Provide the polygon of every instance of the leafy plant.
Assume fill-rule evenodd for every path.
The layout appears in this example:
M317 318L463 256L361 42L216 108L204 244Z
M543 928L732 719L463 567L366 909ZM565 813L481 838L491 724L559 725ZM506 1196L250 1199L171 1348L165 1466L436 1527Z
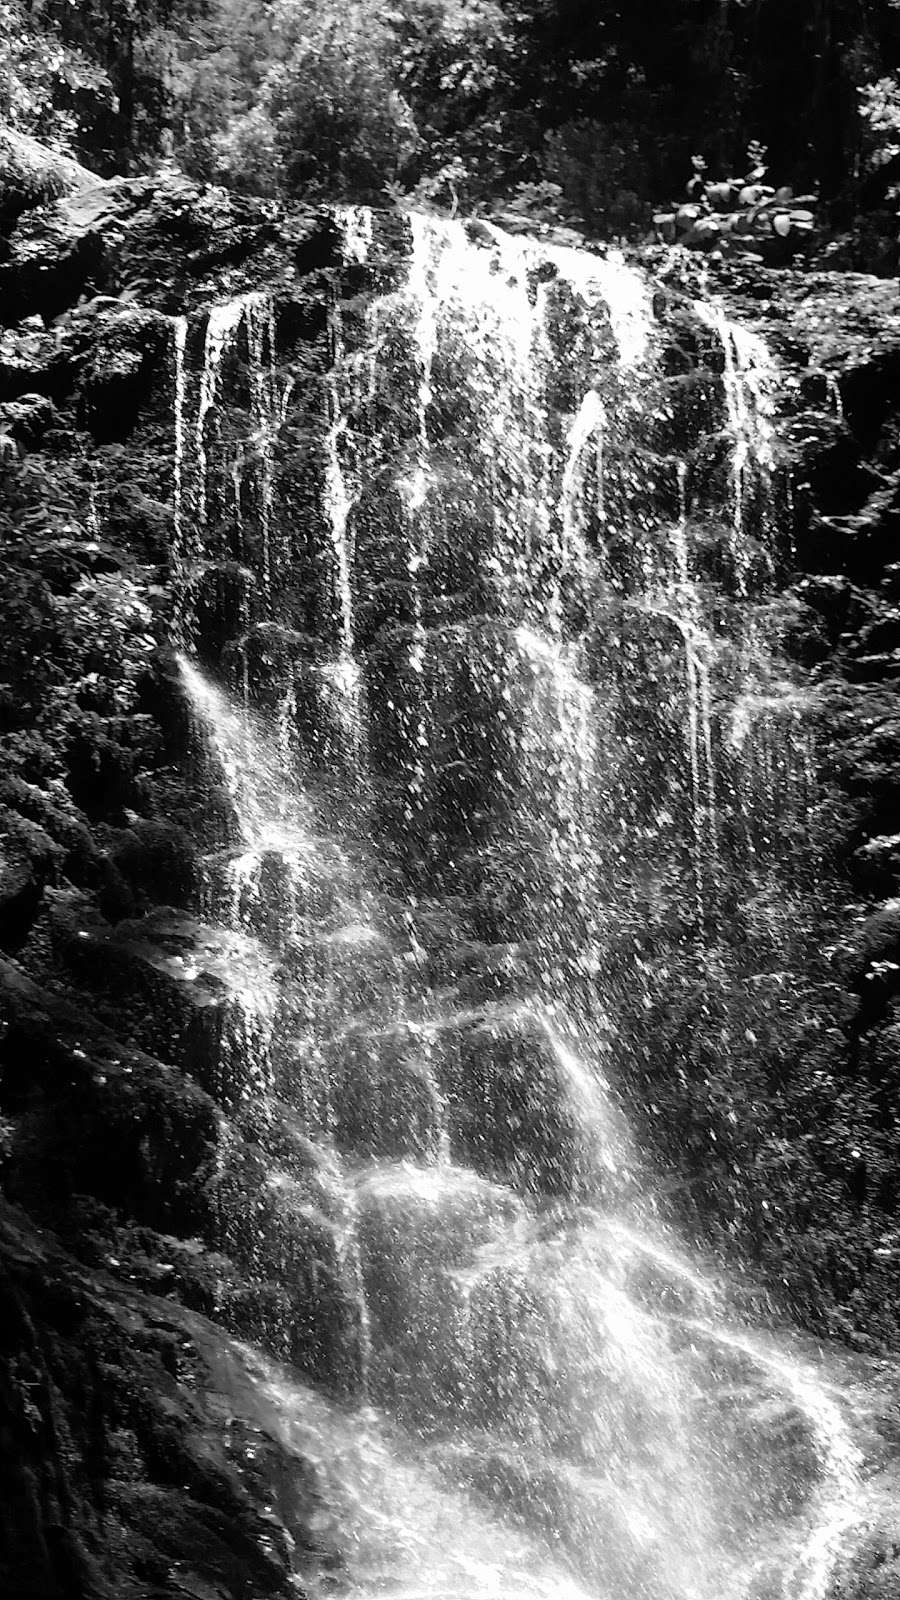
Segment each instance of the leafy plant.
M0 0L0 114L12 130L37 136L62 153L69 153L78 146L81 129L80 108L85 97L109 98L112 89L105 70L81 50L66 43L41 6L24 5L23 0Z
M879 78L875 83L860 88L860 113L867 131L868 161L874 169L888 169L900 163L900 78L893 76ZM889 185L888 197L893 200L900 199L900 171L896 181Z

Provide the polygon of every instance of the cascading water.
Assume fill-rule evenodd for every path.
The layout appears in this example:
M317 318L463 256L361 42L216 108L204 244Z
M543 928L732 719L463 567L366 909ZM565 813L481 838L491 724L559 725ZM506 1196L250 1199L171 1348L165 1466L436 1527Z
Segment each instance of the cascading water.
M223 361L238 330L242 325L248 301L243 297L212 308L207 323L195 429L195 446L198 464L196 479L196 521L198 534L202 539L207 519L207 480L206 476L207 448L206 432L208 420L217 400Z
M560 508L563 530L562 560L566 566L574 556L583 558L583 551L578 543L580 523L575 497L584 493L584 459L588 444L593 443L595 451L594 465L596 509L599 520L603 519L603 444L606 421L602 403L595 389L586 393L569 433L567 462L563 473Z
M766 503L769 499L769 475L765 472L752 476L753 466L771 468L775 375L772 360L764 343L758 336L732 323L716 302L696 302L697 316L717 335L724 357L723 391L726 405L731 455L733 545L736 578L740 594L746 594L750 557L747 545L747 495L755 485ZM770 573L772 569L768 539L763 537L759 552ZM764 536L770 533L768 522L769 506L765 503L761 530Z
M351 555L347 539L347 523L352 504L341 459L341 443L346 424L337 388L337 380L333 377L329 392L330 419L327 439L326 508L333 541L335 575L334 580L335 598L340 630L338 652L331 669L337 693L343 697L345 708L344 714L353 743L358 746L361 736L361 726L358 702L358 671L355 653L354 607L351 586ZM335 307L332 313L333 374L340 360L342 344L339 309Z
M253 639L261 639L242 711L185 656L181 672L214 783L224 787L231 830L210 840L206 917L258 943L270 987L234 1000L254 1022L230 1034L230 1106L269 1151L268 1190L319 1233L344 1313L329 1309L325 1332L349 1351L337 1385L361 1404L354 1416L266 1371L287 1430L317 1464L346 1564L310 1593L670 1600L824 1600L841 1544L860 1513L860 1461L838 1402L789 1346L740 1327L726 1285L676 1246L626 1116L615 1068L647 997L639 938L621 976L622 930L650 922L655 880L668 876L687 947L698 952L723 915L724 885L754 893L789 870L786 835L809 801L809 735L794 738L804 704L769 642L768 595L776 565L775 372L762 346L705 301L692 309L695 349L714 351L706 414L667 380L651 289L626 261L512 239L494 228L413 217L406 228L355 207L339 214L329 314L313 353L279 341L277 307L247 296L210 313L191 427L183 326L176 327L174 575L221 551L222 487L254 451L260 468L242 494L260 536L239 552L254 581L224 648L186 588L184 638L221 659L239 690ZM318 372L324 421L303 547L283 528L293 467L287 398L298 369ZM322 669L343 675L345 718L368 717L350 768L321 736ZM316 1153L302 1182L281 1172L285 1114ZM214 409L241 418L251 435L209 425ZM243 327L250 380L228 369ZM361 842L357 792L365 777L368 838Z

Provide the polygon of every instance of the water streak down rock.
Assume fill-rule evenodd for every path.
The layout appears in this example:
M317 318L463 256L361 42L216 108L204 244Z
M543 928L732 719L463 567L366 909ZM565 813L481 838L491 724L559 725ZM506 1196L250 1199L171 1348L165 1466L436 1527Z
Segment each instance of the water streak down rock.
M672 943L699 948L742 901L789 891L812 779L803 704L779 651L774 578L782 564L773 442L777 372L764 346L706 302L692 310L695 383L671 380L648 281L622 259L539 246L493 229L413 216L398 244L396 223L356 210L339 216L327 323L310 351L290 301L235 300L210 312L202 344L175 325L173 577L183 649L182 676L212 786L222 793L227 823L206 861L207 916L258 940L272 985L265 998L234 973L235 1024L225 1039L229 1109L264 1126L287 1105L322 1162L317 1200L281 1182L311 1227L319 1204L330 1219L330 1268L355 1315L333 1321L325 1336L348 1341L345 1390L397 1417L418 1442L411 1463L388 1461L377 1411L359 1413L360 1464L328 1467L348 1504L346 1594L405 1593L415 1565L416 1594L577 1594L687 1600L778 1594L825 1600L841 1540L857 1515L860 1463L838 1405L788 1346L772 1350L735 1324L728 1289L676 1245L633 1137L617 1072L641 994L641 938L652 939L655 885L666 880ZM202 602L203 566L225 554L246 576L231 630ZM462 1578L439 1553L433 1529L444 1514L475 1553ZM300 438L301 378L311 381L324 425ZM542 1553L525 1588L513 1514ZM380 1459L396 1492L386 1511L370 1479Z

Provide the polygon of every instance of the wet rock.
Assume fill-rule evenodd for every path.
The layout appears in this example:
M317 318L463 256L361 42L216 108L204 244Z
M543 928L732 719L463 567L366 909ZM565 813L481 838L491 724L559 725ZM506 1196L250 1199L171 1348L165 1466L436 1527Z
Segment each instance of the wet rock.
M5 1443L0 1470L0 1583L5 1594L51 1600L78 1595L97 1600L145 1600L146 1596L202 1595L220 1600L295 1594L294 1572L314 1565L312 1526L317 1505L311 1471L277 1439L276 1428L236 1352L210 1324L166 1301L127 1292L106 1275L89 1274L4 1204L0 1209L0 1276L5 1313L0 1341L0 1425Z
M509 1176L519 1185L540 1193L570 1193L585 1168L584 1126L577 1102L580 1088L569 1079L565 1063L540 1017L526 1007L506 1009L487 1008L442 1029L436 1048L439 1077L449 1112L451 1145L483 1174Z
M613 1487L598 1478L580 1483L566 1460L547 1459L539 1452L499 1448L486 1442L482 1448L457 1444L441 1454L443 1467L468 1487L509 1508L513 1515L544 1530L547 1537L559 1543L561 1530L569 1559L587 1582L601 1588L612 1581L621 1593L663 1594L665 1557L661 1554L659 1536L640 1539L628 1524L627 1509Z
M830 518L846 516L857 511L867 498L871 488L871 480L862 463L862 451L859 443L843 421L837 418L805 416L793 425L788 435L790 447L801 456L815 502L826 510Z
M900 678L900 652L869 654L861 654L854 652L853 660L848 664L848 675L852 681L868 683L890 681Z
M381 1031L361 1029L346 1033L327 1054L325 1070L331 1084L335 1121L335 1138L339 1148L365 1158L398 1158L427 1159L436 1155L440 1147L442 1113L438 1088L433 1075L428 1041L401 1027Z
M164 171L155 177L90 182L23 217L12 234L6 260L0 268L0 282L9 321L38 313L49 319L67 311L81 295L91 298L102 292L140 296L143 303L169 312L178 306L172 279L196 281L239 269L280 242L283 249L297 251L310 271L330 260L333 218L299 209L289 222L273 202L230 194L225 190L200 186L174 171ZM284 271L283 261L272 255L273 272Z
M54 908L53 937L58 957L83 986L104 998L111 1015L124 1006L129 1034L145 1048L181 1064L223 1104L239 1096L250 1083L260 1084L263 1065L255 1053L265 1047L264 1007L272 986L272 965L254 939L207 925L168 906L111 928L76 903L62 901Z
M409 1405L414 1416L443 1414L459 1403L460 1389L471 1377L471 1353L460 1347L460 1286L457 1276L472 1266L480 1250L501 1239L523 1213L522 1203L512 1191L481 1179L469 1168L453 1165L422 1165L400 1162L380 1165L362 1176L357 1188L361 1260L376 1359L372 1379L383 1387L384 1397L402 1410Z
M171 823L146 819L136 819L114 848L112 858L114 865L130 885L151 900L178 908L186 908L196 890L198 879L197 846L185 829Z
M860 995L859 1028L863 1030L880 1024L888 1014L892 1002L900 991L900 899L890 899L863 923L858 939L859 965L857 979Z
M246 673L253 681L255 690L266 709L274 708L290 683L295 669L310 662L322 649L315 635L302 633L274 622L265 621L241 631L225 654L237 682ZM209 582L218 584L222 575L215 567L210 573ZM230 570L226 581L233 581L234 574ZM201 590L201 608L205 609Z
M74 190L96 187L101 180L78 162L49 149L38 140L6 125L0 133L0 227L5 233L23 212Z
M103 318L102 326L92 339L90 357L83 370L81 392L85 421L99 443L126 438L131 431L151 384L159 358L171 345L171 328L166 318L135 308L128 308Z
M836 651L842 635L857 628L861 621L872 615L871 605L864 591L855 587L846 575L825 573L803 578L796 587L804 603L816 612L821 619L829 651Z
M861 882L874 894L891 894L900 888L900 834L878 836L869 840L856 851L853 858L855 870Z
M32 449L38 444L46 431L55 423L56 412L52 402L45 395L25 394L19 399L0 406L0 432L14 440L16 444L26 449Z
M15 953L27 939L40 908L46 884L60 871L61 851L41 828L0 807L0 949Z
M314 982L317 974L324 979L332 995L334 1016L338 1025L350 1018L367 1014L376 1020L384 1009L385 996L399 975L395 951L387 938L362 922L341 923L339 898L329 896L327 880L318 892L315 886L306 903L314 911L334 911L325 927L311 938L293 937L286 959L286 971L302 983L305 973Z
M881 497L874 497L854 515L839 516L821 513L814 514L798 539L798 551L807 570L816 573L846 573L862 584L872 584L880 579L895 548L896 532L894 507L886 517Z
M0 802L12 817L16 816L32 823L47 836L60 851L60 872L73 883L81 887L99 889L106 879L106 865L101 851L93 839L86 821L69 807L65 807L58 792L52 796L36 783L13 772L0 778Z
M882 607L876 619L858 631L855 647L861 655L880 653L886 657L894 655L900 650L900 610L892 607Z
M322 1157L307 1165L292 1162L293 1172L274 1166L267 1150L239 1139L230 1139L211 1191L223 1222L222 1243L240 1269L220 1296L220 1316L237 1334L253 1339L339 1394L358 1393L365 1357L359 1270L346 1195L338 1176Z
M246 652L249 659L250 643L242 638L237 647L233 641L243 634L256 582L248 568L236 562L210 562L204 566L195 583L193 607L196 652L200 660L215 669L225 655L226 660L240 653L241 661L236 670L241 671Z
M15 950L27 935L36 914L41 898L43 887L39 868L29 853L15 846L11 850L7 844L0 844L0 947L6 950Z
M876 1483L877 1526L866 1532L855 1552L841 1560L833 1593L836 1600L893 1600L900 1587L900 1530L895 1523L896 1485L890 1482L892 1474L884 1473ZM894 1505L889 1502L893 1495Z
M5 1027L2 1048L3 1075L0 1102L17 1129L3 1170L5 1192L50 1220L78 1193L88 1193L148 1225L191 1233L209 1215L204 1189L218 1134L212 1102L189 1080L121 1040L88 1009L80 1009L55 990L37 985L10 961L0 963L0 999Z
M900 899L888 901L873 914L863 925L860 935L860 945L863 952L869 959L878 959L892 956L900 950Z
M70 386L71 377L59 336L45 329L41 318L38 327L25 326L0 331L0 397L7 404L34 391L59 397Z
M62 199L27 216L15 231L6 260L0 267L0 287L10 322L37 313L50 320L71 305L93 275L101 270L106 250L112 242L101 225L109 219L110 198L108 187L99 185L67 200Z
M478 1006L487 995L514 1005L524 1000L530 985L536 949L526 941L491 943L465 938L443 918L435 918L433 928L423 927L417 934L428 951L430 979L436 987L454 983L462 1006Z

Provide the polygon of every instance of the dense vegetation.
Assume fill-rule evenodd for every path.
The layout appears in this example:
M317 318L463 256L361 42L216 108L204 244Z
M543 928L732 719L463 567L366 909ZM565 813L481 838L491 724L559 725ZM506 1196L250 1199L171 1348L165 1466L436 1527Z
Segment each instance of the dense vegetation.
M398 193L456 208L501 204L541 215L568 216L600 233L643 226L654 203L682 191L692 155L702 151L714 177L738 170L751 140L765 143L778 181L818 189L837 227L892 204L900 170L900 8L895 0L720 0L601 0L398 0L386 7L369 0L269 0L252 8L236 0L4 0L0 6L0 76L6 117L15 130L46 138L104 172L139 169L172 155L194 175L243 189L372 199Z

